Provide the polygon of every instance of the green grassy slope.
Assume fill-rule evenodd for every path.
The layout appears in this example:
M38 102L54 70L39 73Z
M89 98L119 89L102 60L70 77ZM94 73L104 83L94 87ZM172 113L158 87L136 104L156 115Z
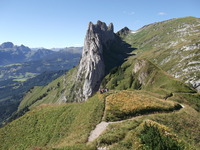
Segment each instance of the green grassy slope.
M200 104L199 97L200 99L200 94L196 93L196 90L192 88L188 85L176 79L167 73L150 61L146 59L139 59L132 57L130 57L126 62L119 67L112 70L110 74L107 75L104 79L102 83L102 87L108 87L109 89L122 90L132 89L143 90L155 93L156 97L163 99L170 98L171 98L179 102L182 102L190 105L198 111L200 111Z
M83 103L77 103L57 105L42 105L35 108L20 118L14 121L1 129L0 130L0 142L1 143L0 149L26 149L39 148L50 149L54 148L59 149L81 149L95 149L96 146L100 147L105 146L114 149L139 149L146 146L145 141L149 144L148 137L153 136L157 140L162 136L162 140L156 146L162 145L162 143L168 143L168 148L174 145L181 148L186 147L186 149L198 149L200 143L199 132L200 131L199 124L200 122L199 117L199 113L192 108L184 104L185 108L174 112L149 114L140 116L132 120L128 120L123 122L110 125L108 129L95 141L87 145L87 139L91 131L95 126L96 124L100 122L103 115L106 115L106 112L103 112L104 108L104 97L108 103L108 101L115 101L109 107L117 108L123 102L122 115L126 110L127 116L131 111L133 106L135 111L135 109L140 109L144 105L139 104L137 100L141 101L143 100L148 102L143 109L146 110L152 103L151 101L163 109L173 106L174 102L161 100L155 97L158 94L141 91L123 91L126 93L131 93L134 95L128 95L133 98L137 98L134 100L124 99L121 103L120 99L124 98L117 95L118 99L117 103L114 99L107 100L113 92L111 91L108 93L95 95L87 101ZM151 120L155 122L156 126L149 126L143 129L143 124L144 120ZM139 136L145 131L144 137ZM140 141L143 137L143 142Z
M123 120L134 117L140 115L153 113L158 112L170 112L176 110L178 110L182 108L178 103L171 101L160 99L152 95L147 92L140 90L141 91L133 90L135 91L130 91L122 90L124 91L116 92L106 97L106 104L105 108L104 119L107 121L114 121Z
M175 77L180 79L185 82L190 82L194 84L193 81L198 81L200 78L199 64L200 56L199 49L200 51L200 45L199 41L200 35L200 19L193 17L187 17L183 18L179 18L157 23L151 24L142 28L136 33L130 33L123 39L135 48L137 48L136 52L138 58L143 58L151 60L152 62L156 64L164 70L169 73Z
M3 81L0 81L0 126L9 118L15 116L13 116L17 110L20 103L23 98L23 97L30 88L34 86L42 86L46 85L62 75L67 71L61 70L59 71L52 71L44 72L41 74L24 82L20 82L11 80L11 79Z
M112 70L111 73L106 76L102 84L102 86L106 86L110 89L116 89L120 90L129 89L143 89L157 93L162 94L172 93L177 92L194 93L196 91L195 90L178 80L174 78L165 72L147 59L141 59L129 58L129 60L119 67Z
M68 96L70 92L69 90L73 84L77 69L75 67L67 72L62 76L53 81L46 86L42 87L35 87L27 92L27 93L20 104L18 110L19 111L27 107L34 108L35 106L39 106L41 104L49 104L62 103L65 101L67 101L66 96L67 94Z
M141 136L147 136L148 138L147 140L156 140L150 143L155 146L162 145L167 140L168 145L168 149L174 149L170 148L173 142L176 146L175 150L179 149L181 150L186 149L190 149L199 150L200 142L199 137L200 137L199 133L200 129L199 125L200 121L199 117L199 113L190 107L187 106L179 111L171 113L160 113L148 115L141 116L134 119L114 124L109 125L108 129L95 141L94 140L93 145L98 143L99 147L106 147L112 150L118 150L143 149L148 150L152 148L144 148L149 145L146 143L141 141ZM159 133L152 129L148 129L144 135L144 131L141 135L141 126L144 122L149 120L159 123L159 126L164 127L164 129L160 131L162 133ZM164 150L167 148L156 148L160 150ZM171 136L166 139L162 136ZM176 148L178 147L183 147L181 148ZM153 142L157 141L156 143ZM167 130L167 132L164 131Z
M77 103L57 105L42 105L25 114L25 115L9 124L0 130L0 149L14 149L12 150L21 149L27 149L37 147L60 147L86 143L90 132L101 119L103 112L104 106L104 102L101 100L99 100L97 95L96 95L84 103Z

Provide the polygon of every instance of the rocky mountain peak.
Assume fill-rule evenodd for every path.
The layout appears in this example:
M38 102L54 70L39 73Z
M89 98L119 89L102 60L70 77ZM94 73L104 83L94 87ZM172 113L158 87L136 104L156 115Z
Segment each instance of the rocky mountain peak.
M13 48L14 46L15 45L11 42L5 42L1 44L0 47L1 48L3 49L8 48Z
M108 27L106 24L106 23L99 21L98 20L96 25L94 25L96 29L101 29L103 31L109 31L113 32L114 30L113 24L111 22Z
M117 35L122 36L124 36L128 34L128 32L129 34L131 30L127 27L122 28L119 32L118 30Z
M105 75L105 65L103 56L103 52L109 50L109 48L111 44L115 38L115 35L113 31L114 28L112 22L108 27L105 22L98 21L97 24L92 24L94 23L90 22L88 28L85 38L83 50L82 55L80 62L76 79L76 82L81 83L76 88L77 93L76 93L78 101L82 101L87 99L88 97L92 96L93 93L98 90L100 85L101 81Z

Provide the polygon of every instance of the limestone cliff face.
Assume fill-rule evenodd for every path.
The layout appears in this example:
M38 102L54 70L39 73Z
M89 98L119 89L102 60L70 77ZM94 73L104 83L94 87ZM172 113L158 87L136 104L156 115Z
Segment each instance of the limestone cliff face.
M140 70L146 66L148 62L145 60L136 60L135 64L134 65L133 72L134 74L139 72L138 76L138 80L141 85L145 85L146 83L145 84L146 79L148 76L148 75L147 71L141 71L140 73Z
M113 26L112 22L108 27L104 22L98 21L96 25L95 25L90 22L89 25L86 35L85 39L84 44L82 55L78 69L76 80L76 82L79 85L75 84L76 88L75 87L76 92L76 96L75 96L78 101L82 101L87 99L88 97L92 96L93 93L98 90L100 85L101 81L105 75L105 65L103 55L103 51L109 50L109 47L115 38L115 35L113 31Z

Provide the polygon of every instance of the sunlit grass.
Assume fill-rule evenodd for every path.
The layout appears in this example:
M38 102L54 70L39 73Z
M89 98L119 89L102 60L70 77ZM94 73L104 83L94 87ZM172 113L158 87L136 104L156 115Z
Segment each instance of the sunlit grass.
M152 113L162 111L170 111L181 108L182 107L178 104L172 101L161 99L155 97L151 95L146 92L142 91L120 91L120 92L113 94L112 94L106 98L106 111L105 116L104 116L106 121L113 121L125 119L135 116L139 115L144 114Z
M77 103L57 105L42 105L35 108L27 113L23 116L0 129L0 150L8 149L12 150L21 149L31 149L38 146L39 147L61 148L66 146L70 146L75 147L80 144L84 144L86 143L91 130L100 122L102 117L104 108L104 104L103 100L99 100L97 95L95 95L86 102L82 103Z

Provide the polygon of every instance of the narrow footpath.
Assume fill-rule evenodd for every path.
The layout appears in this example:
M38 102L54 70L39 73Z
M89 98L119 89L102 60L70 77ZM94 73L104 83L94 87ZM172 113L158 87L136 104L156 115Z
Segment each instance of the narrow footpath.
M144 115L133 117L129 119L119 121L111 122L107 122L103 121L101 122L97 125L96 126L94 130L92 130L88 139L88 142L92 142L100 136L107 128L109 124L113 124L123 122L128 120L132 120L137 119L143 116L151 115L153 114L147 114L145 115ZM179 109L179 110L184 108L186 107L182 104L180 104L182 108Z

